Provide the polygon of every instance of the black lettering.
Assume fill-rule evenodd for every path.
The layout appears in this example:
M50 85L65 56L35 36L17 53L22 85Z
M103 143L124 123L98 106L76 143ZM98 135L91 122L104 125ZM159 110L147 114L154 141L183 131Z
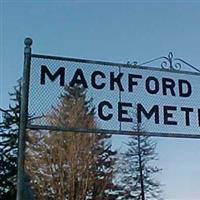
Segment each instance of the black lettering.
M198 109L198 122L200 128L200 109Z
M133 92L133 87L134 85L138 85L138 82L133 79L137 78L142 79L142 76L141 75L129 74L128 77L129 88L129 92Z
M113 114L110 113L110 114L105 115L103 112L103 107L106 106L110 109L112 109L112 104L111 106L110 102L106 101L103 101L99 103L98 108L98 114L101 119L107 121L111 119L113 115Z
M167 89L169 89L169 92L170 90L172 96L175 96L175 90L174 92L175 84L175 83L173 79L167 78L162 78L163 91L163 95L167 95Z
M189 97L192 93L192 88L190 83L186 80L180 80L178 81L179 83L179 93L180 97ZM184 86L185 84L185 88Z
M155 123L158 124L159 124L159 109L158 105L154 105L149 112L146 111L144 107L140 104L137 104L137 119L138 123L142 123L142 112L146 118L149 119L154 115L155 117Z
M119 73L116 78L114 75L114 72L110 72L110 90L114 90L114 83L117 83L118 87L119 87L120 91L124 91L124 90L121 83L121 79L123 75L123 73Z
M190 112L193 112L194 109L193 108L181 107L181 111L184 111L185 113L185 120L186 126L190 126Z
M40 84L43 85L45 84L45 76L46 74L51 81L55 81L55 80L59 75L60 77L60 86L64 86L65 78L65 69L64 67L60 67L54 74L51 73L47 67L48 66L42 65L41 66L41 73L40 80Z
M152 94L156 94L159 90L159 82L155 77L151 76L152 77L148 77L146 80L146 89L148 92L148 93ZM150 86L150 82L153 82L154 84L154 88L151 88Z
M118 105L118 121L123 122L132 122L133 121L132 118L128 117L124 117L123 115L128 115L128 111L122 108L127 107L132 107L132 103L119 102Z
M83 71L82 70L78 68L75 73L70 83L68 84L72 87L76 84L81 85L82 84L84 88L88 88L88 86L85 78L83 74Z
M105 74L103 72L99 71L94 71L91 76L91 82L92 86L96 89L103 89L105 87L105 83L97 84L96 82L96 78L97 76L101 76L101 78L106 78Z
M177 125L177 122L175 121L170 121L169 118L173 118L173 113L169 112L171 111L175 111L178 109L174 106L163 106L164 121L164 124L169 125Z

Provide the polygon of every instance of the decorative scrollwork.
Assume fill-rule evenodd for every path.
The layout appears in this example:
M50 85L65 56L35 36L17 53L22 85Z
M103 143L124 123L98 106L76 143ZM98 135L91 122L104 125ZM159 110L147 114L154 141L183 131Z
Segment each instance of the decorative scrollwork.
M140 64L136 64L139 66L143 66L154 62L157 61L161 60L161 64L160 65L162 69L173 70L173 71L177 71L181 70L182 66L182 64L183 64L192 69L198 72L200 72L200 69L197 68L185 61L179 58L174 58L173 53L171 52L167 55L169 56L164 56L156 58L146 62Z
M161 63L161 67L164 69L177 70L181 70L181 66L182 67L180 62L173 62L177 60L175 58L174 60L173 54L171 51L168 55L168 57L160 57L160 59L162 58L166 60Z

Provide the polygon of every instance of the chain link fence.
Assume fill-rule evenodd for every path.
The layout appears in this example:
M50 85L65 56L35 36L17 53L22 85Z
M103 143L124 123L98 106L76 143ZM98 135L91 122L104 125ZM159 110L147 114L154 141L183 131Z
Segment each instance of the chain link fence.
M31 69L29 95L29 112L30 118L28 128L39 128L57 130L74 130L86 132L100 132L118 134L131 134L139 132L144 132L147 134L163 136L177 136L185 134L189 137L200 135L199 129L200 125L199 80L199 74L191 72L183 72L172 70L145 67L134 65L113 63L70 58L36 55L32 55L31 62Z

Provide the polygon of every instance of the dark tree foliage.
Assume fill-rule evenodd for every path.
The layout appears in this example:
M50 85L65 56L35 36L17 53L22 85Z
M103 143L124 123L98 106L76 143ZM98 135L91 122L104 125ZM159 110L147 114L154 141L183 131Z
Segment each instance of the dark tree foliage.
M16 198L16 189L17 163L18 141L19 124L20 102L20 91L21 87L19 82L18 86L14 87L14 92L10 94L11 99L13 103L13 104L9 105L9 109L3 110L5 109L0 109L0 110L2 114L2 119L0 123L0 199L9 200L15 200Z
M94 165L93 167L92 165L92 172L94 175L94 180L91 191L92 191L92 200L99 200L103 199L108 200L117 199L118 196L117 193L119 189L119 185L114 184L113 178L114 179L115 168L114 170L116 160L116 156L117 152L111 150L111 144L106 141L111 138L111 135L104 135L100 134L96 137L98 137L97 141L94 145L93 155L96 156L96 161Z
M122 167L123 175L122 182L124 185L124 191L125 191L123 199L134 200L158 200L162 199L162 195L161 186L160 182L156 180L156 175L162 170L156 166L155 167L155 162L157 159L156 147L156 143L148 136L144 136L134 136L130 137L130 141L127 143L128 147L127 151L123 154L124 166ZM144 132L143 131L138 124L137 130L140 133Z

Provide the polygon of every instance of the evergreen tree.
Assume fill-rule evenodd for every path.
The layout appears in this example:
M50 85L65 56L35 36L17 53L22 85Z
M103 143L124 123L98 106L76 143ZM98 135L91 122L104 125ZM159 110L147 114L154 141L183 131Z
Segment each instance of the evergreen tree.
M4 109L0 109L2 113L2 120L0 123L0 199L9 200L15 200L16 198L16 185L17 179L16 181L17 171L17 163L18 141L19 124L20 102L20 91L21 87L20 82L20 80L18 86L14 87L14 93L10 94L13 104L9 105L9 109L5 110Z
M161 194L161 185L159 181L155 180L155 176L162 170L155 166L153 162L157 160L156 148L156 144L149 136L139 135L137 136L131 136L129 142L127 143L128 147L127 151L123 155L123 168L122 166L123 175L122 182L124 186L124 191L125 191L123 199L134 200L158 200L162 199ZM137 130L139 134L144 133L139 123L135 130Z
M97 135L97 140L94 146L93 154L95 159L95 162L92 167L92 171L91 171L94 177L92 184L91 193L92 194L90 198L87 199L95 200L99 200L103 199L108 200L117 199L118 196L117 193L119 189L119 186L113 182L115 175L115 171L117 171L113 168L116 167L116 156L117 152L111 150L111 144L106 141L111 138L111 135L110 135L101 134Z
M109 142L110 135L105 135L86 133L49 131L48 133L46 132L33 133L29 133L29 141L27 153L27 169L32 178L31 182L36 193L37 199L56 199L61 200L65 199L70 200L90 200L111 199L113 189L115 188L112 182L114 170L115 156L116 152L111 151L111 146ZM86 92L84 88L76 84L74 87L65 87L63 95L61 95L60 102L49 115L48 120L51 125L63 128L74 128L95 129L97 126L95 120L95 109L92 103L92 99L87 100Z

